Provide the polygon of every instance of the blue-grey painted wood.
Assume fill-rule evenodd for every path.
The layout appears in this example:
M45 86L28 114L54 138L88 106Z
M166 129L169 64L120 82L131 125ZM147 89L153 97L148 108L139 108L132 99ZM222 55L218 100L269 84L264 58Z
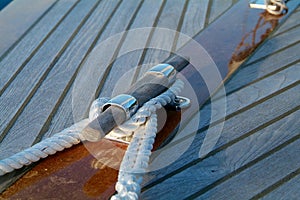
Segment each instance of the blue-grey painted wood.
M0 45L0 58L7 51L31 28L48 10L58 0L42 0L44 1L28 0L26 1L20 0L13 1L0 12L0 38L1 36Z
M36 138L26 137L26 136L10 129L11 127L29 102L36 91L47 76L65 49L65 45L69 44L86 19L85 19L97 1L92 0L87 2L79 2L76 6L65 19L49 37L42 46L24 67L24 69L18 74L14 80L3 93L0 98L0 114L7 117L5 118L1 118L0 129L2 142L0 148L1 155L0 158L6 157L24 149L23 143L26 141L34 141ZM22 141L22 143L18 142L12 146L13 141Z

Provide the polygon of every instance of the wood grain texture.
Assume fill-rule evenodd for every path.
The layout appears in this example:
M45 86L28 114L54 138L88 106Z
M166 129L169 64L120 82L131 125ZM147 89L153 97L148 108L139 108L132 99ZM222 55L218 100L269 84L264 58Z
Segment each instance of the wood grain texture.
M210 189L217 186L220 180L225 179L230 179L232 173L243 168L270 151L281 145L285 142L291 140L295 137L299 137L299 119L300 111L298 110L282 119L269 126L255 132L251 135L226 148L221 151L202 160L201 160L196 164L195 162L189 167L149 189L143 192L142 197L146 199L155 197L163 199L164 198L180 197L182 199L188 197L193 194L198 193L194 197L200 195ZM224 131L221 137L225 140L229 141L233 140L229 137L224 135L226 131ZM241 180L237 181L235 178L236 185L240 185L242 188ZM232 132L232 135L241 130L235 125L236 132ZM219 187L225 190L229 190L229 187ZM244 195L240 192L237 192L238 195ZM247 174L248 177L251 177L251 174Z
M45 117L54 115L63 100L70 90L70 88L75 79L79 69L83 62L89 54L101 34L106 27L106 24L110 21L110 17L113 15L114 11L118 8L120 1L113 1L111 2L101 2L70 44L61 58L57 63L55 70L51 71L48 77L52 77L45 80L45 87L57 88L58 90L53 90L51 105L49 111L44 111ZM44 136L46 139L52 133L48 131ZM49 129L49 124L46 124L46 128ZM53 87L53 82L58 86ZM47 123L52 120L52 118L48 119ZM40 124L45 125L46 121ZM42 92L39 98L42 98ZM73 115L71 112L69 114Z
M168 0L157 23L157 27L167 29L166 32L162 31L154 31L149 44L150 47L153 47L153 49L148 49L145 53L144 57L142 59L143 67L136 72L140 72L136 77L141 77L150 67L161 62L167 58L170 54L170 52L175 51L176 37L176 32L181 25L182 21L181 22L182 13L186 7L188 1L182 1L178 0L172 1ZM146 65L150 63L152 65Z
M190 37L192 37L197 33L202 30L205 26L206 18L208 10L209 2L209 0L200 1L194 0L190 0L186 9L185 13L183 13L184 17L181 29L179 30L180 34L184 34ZM180 35L179 34L178 40L176 46L176 50L177 50L185 44L185 43L189 41Z
M126 50L139 45L143 48L158 45L170 51L180 47L178 35L174 34L163 36L149 28L140 35L120 34L112 41L105 43L110 37L125 30L154 26L172 29L191 36L202 29L234 4L235 0L176 1L170 0L147 1L131 0L99 1L95 0L89 1L61 0L56 3L23 37L0 62L0 115L5 117L0 117L0 140L4 139L0 145L0 159L26 148L42 138L46 138L68 127L80 119L86 117L91 101L98 96L108 96L123 91L150 67L147 63L159 63L168 56L170 52L141 49L125 54ZM225 85L227 106L226 118L222 120L217 111L210 121L211 103L207 103L200 111L201 119L197 133L193 129L185 128L185 133L176 137L164 151L152 157L153 163L164 162L178 156L178 160L162 169L149 173L145 177L142 199L179 199L188 198L211 199L240 199L264 196L265 200L283 197L290 198L299 197L299 167L300 119L300 83L299 36L300 27L298 21L300 7L287 20L240 69ZM97 44L104 45L94 60L90 58ZM218 105L224 97L217 93L214 104ZM122 75L136 72L135 77L128 78ZM136 65L146 64L136 71Z
M262 200L266 200L281 199L281 200L286 199L295 199L299 198L300 194L300 175L298 175L293 178L280 186L261 198Z
M217 186L221 180L230 180L231 176L237 170L245 169L249 164L245 160L249 158L252 165L259 156L269 152L272 148L276 148L294 137L299 137L297 131L299 127L292 127L297 120L299 113L299 103L293 104L300 98L293 95L299 88L299 78L297 78L299 64L297 64L299 58L295 53L299 48L299 44L291 42L289 47L249 65L245 64L237 74L230 80L226 86L228 92L228 108L230 117L226 119L222 134L211 153L203 159L199 158L199 149L203 143L204 139L207 134L206 129L196 135L192 144L185 154L182 155L178 161L160 171L151 173L147 175L145 183L145 191L142 196L146 198L155 197L164 198L160 195L164 195L171 199L174 191L174 197L183 197L194 198ZM166 159L178 149L185 148L189 143L189 138L186 136L174 143L174 147L169 150L164 157ZM282 106L283 102L279 103L281 98L289 98L294 106L288 105L284 109ZM232 154L237 157L229 158L227 153L230 149L237 152ZM251 195L253 196L263 190L258 189L253 189ZM214 133L214 129L218 130L218 125L213 125L210 130L210 133ZM227 158L234 162L230 163L223 163L222 161ZM292 85L284 85L285 80L285 76L290 77L286 80ZM274 183L270 182L266 184L264 189L269 187ZM226 185L222 190L230 190L230 185ZM195 195L192 195L191 188L195 188ZM263 117L269 119L261 124ZM233 189L238 195L244 194ZM244 131L246 131L244 136L238 134ZM286 89L281 88L280 84L283 84ZM240 152L242 148L248 148L244 151ZM218 174L216 179L213 178L215 174ZM223 197L220 192L218 198ZM236 184L240 182L235 178ZM215 140L213 135L210 140ZM220 161L220 166L215 166ZM232 125L232 121L238 122ZM205 162L211 159L215 161ZM276 109L277 105L282 108ZM208 104L206 110L210 109ZM285 134L290 134L290 129L292 133L288 136ZM209 182L209 180L213 180L208 184L204 184ZM209 124L208 120L204 124ZM276 133L281 131L281 135ZM264 136L259 136L259 134L264 134ZM193 158L189 161L188 157ZM207 199L211 196L205 196ZM182 164L177 165L177 162Z
M0 12L0 34L1 38L0 43L0 58L7 51L31 28L45 14L57 0L49 0L39 1L31 0L27 1L17 0L11 2L5 9Z
M134 16L134 14L138 9L139 5L136 0L132 0L129 2L124 0L114 12L106 26L105 30L101 34L96 43L106 45L95 54L93 59L87 58L86 62L91 62L82 65L73 85L72 85L52 119L49 129L45 136L47 137L64 129L72 124L81 118L87 117L88 110L91 103L95 98L99 85L103 78L107 76L107 67L111 61L118 46L121 41L122 34L117 35L111 42L109 41L104 44L105 39L126 30L130 25L131 20ZM77 108L75 110L71 107Z
M165 2L161 1L145 1L142 5L140 9L130 27L130 33L127 34L118 53L118 57L115 61L112 66L111 71L101 89L99 96L104 96L111 97L113 93L115 94L119 92L113 90L118 90L116 86L118 87L121 93L127 90L131 85L135 69L138 65L141 58L144 50L147 46L147 43L153 29L145 27L154 27L156 24L163 6ZM126 77L126 80L122 81L122 77L127 73L128 77ZM130 49L135 50L127 53ZM131 72L132 76L131 75L127 72ZM119 83L121 85L116 85Z
M279 27L275 34L272 34L275 36L279 34L281 34L285 32L290 30L291 29L295 28L300 25L300 21L299 20L300 16L299 7L297 11L296 9L293 14L289 17L283 25Z
M205 0L200 2L196 0L190 0L186 11L184 14L184 20L180 31L185 34L187 34L191 37L192 37L197 33L203 29L205 25L206 15L207 17L207 12L209 4L209 0Z
M178 149L183 148L186 144L186 140L193 140L188 149L178 160L162 170L155 172L149 174L145 179L147 183L146 187L151 187L151 191L159 190L162 185L161 181L166 179L166 184L172 181L173 177L168 180L168 174L172 173L177 170L181 171L182 170L186 171L191 166L200 161L199 156L200 150L207 152L210 155L222 150L229 145L231 145L244 138L246 138L269 125L284 117L290 113L290 110L297 108L300 103L294 100L300 98L300 94L295 96L295 92L300 88L300 84L263 102L250 109L240 113L237 115L229 119L224 124L218 124L211 126L208 130L204 130L196 135L191 135L191 138L186 137L179 143L175 141L173 149ZM209 144L215 142L217 137L217 143L214 144L212 149L204 149L205 145L210 146ZM176 152L172 154L167 156L176 156ZM219 130L223 131L219 135Z
M269 76L282 70L287 67L296 63L300 61L298 54L294 53L299 50L300 44L298 43L289 48L271 55L257 62L251 64L247 64L247 63L240 68L237 74L232 77L226 84L226 90L227 94L238 90L242 87L244 87L252 82L254 82L267 76ZM216 94L216 98L221 95Z
M95 4L95 1L90 1L87 3L80 2L57 28L45 42L43 46L39 50L26 65L22 71L17 75L15 79L4 92L0 98L0 110L2 116L6 116L6 119L1 118L0 130L2 139L4 139L0 147L2 156L6 155L6 157L16 152L16 150L20 150L24 148L21 143L16 143L18 146L11 146L11 142L18 140L25 141L30 140L34 140L34 138L26 137L26 135L19 135L13 132L6 138L7 132L18 116L30 100L33 95L39 87L41 83L49 73L58 59L64 51L66 46L73 38L76 33L82 25L81 23L84 22L86 17ZM8 150L8 146L12 147L12 151Z
M223 199L249 199L266 188L280 180L290 173L293 173L295 170L300 168L300 159L298 155L300 152L300 138L282 149L259 162L240 173L234 176L229 180L221 184L205 193L196 199L209 199L207 198L216 199L214 198ZM281 195L274 199L284 198L289 200L288 196ZM284 131L285 133L291 131L288 129ZM299 126L297 130L293 131L299 131Z
M223 1L217 0L210 0L212 1L208 18L208 22L211 23L213 21L222 14L222 13L233 5L233 0L221 0Z
M132 52L131 54L118 58L113 65L112 70L108 75L106 79L103 87L100 93L100 96L110 96L117 80L126 72L131 68L137 65L141 57L141 52ZM74 89L72 87L61 105L51 124L50 131L45 135L50 135L61 130L70 125L74 122L73 115L70 107L71 101L70 91ZM138 28L146 26L152 26L155 22L157 13L161 10L162 2L153 2L145 1L142 5L139 12L132 23L130 29ZM165 11L163 9L162 12L166 12L164 19L161 15L159 18L161 20L157 23L160 24L160 23L169 24L163 20L170 20L165 18L170 18L167 13L171 12L166 5ZM123 52L124 46L128 47L132 41L132 34L130 39L126 37L122 46L119 52ZM104 36L100 37L99 41L103 41L104 39L109 37L109 35L114 33L109 32L110 28L108 28L107 34L104 30ZM130 85L130 81L123 82L128 84L127 86L122 84L121 90L124 91L124 89ZM119 21L120 15L116 14L111 21ZM144 37L148 36L150 32L145 32ZM112 23L107 25L107 27L112 27ZM139 37L134 39L140 41ZM97 83L101 82L101 79L97 78L99 79ZM182 5L183 5L183 2L178 2ZM99 73L95 70L100 78ZM112 31L116 28L111 28ZM178 18L180 16L177 12ZM87 107L84 109L86 110L89 108ZM169 16L175 16L173 14ZM171 4L173 2L168 2ZM172 5L175 7L177 5ZM118 27L121 27L120 24ZM131 4L127 4L128 6ZM144 41L146 42L146 38ZM85 105L89 106L89 104ZM147 18L144 17L147 16ZM121 30L118 31L121 32Z
M26 65L36 52L50 35L49 33L53 32L74 6L78 0L62 0L55 4L47 14L23 37L21 41L16 44L14 48L10 50L10 53L3 58L0 62L0 94L2 94L5 89L9 84L17 75L22 68Z
M211 124L221 120L222 120L223 114L216 111L220 110L224 107L223 102L226 101L226 113L227 119L232 116L237 114L242 110L247 109L247 107L256 105L255 103L261 101L265 98L269 98L272 97L273 93L277 92L299 81L298 75L300 72L300 63L298 63L293 65L283 69L283 70L257 81L258 82L251 83L244 87L232 93L230 93L225 97L218 98L212 102L214 105L215 115L212 115L210 120L206 118L202 119L199 125L199 129L203 129ZM201 110L201 116L209 116L211 112L211 103L203 106ZM229 85L225 85L225 89L227 89ZM277 63L272 63L275 65Z
M9 130L8 135L26 135L26 139L22 144L23 147L27 147L38 141L45 130L48 127L51 117L58 107L61 100L68 89L68 86L76 74L79 66L86 55L91 45L96 38L98 34L103 28L105 24L105 21L113 10L118 3L118 0L113 3L101 3L95 10L72 41L48 75L37 90L26 107L20 115L11 129ZM101 12L102 10L111 11L111 12ZM11 148L16 145L10 144ZM21 149L16 148L16 152ZM8 148L9 152L10 148Z
M264 43L263 47L259 48L254 55L250 58L248 62L253 62L259 59L265 58L271 54L274 54L274 52L280 51L280 50L296 43L300 41L299 35L300 27L300 26L281 34L270 39Z

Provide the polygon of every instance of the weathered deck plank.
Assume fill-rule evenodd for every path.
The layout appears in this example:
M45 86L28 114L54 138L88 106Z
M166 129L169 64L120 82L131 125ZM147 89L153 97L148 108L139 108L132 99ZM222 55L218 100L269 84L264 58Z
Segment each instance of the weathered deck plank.
M231 93L226 96L226 100L227 106L226 111L227 119L235 115L235 113L239 112L246 109L250 106L256 106L252 103L257 103L262 101L267 98L272 98L273 94L290 87L293 84L298 81L298 75L300 72L300 63L296 64L288 67L283 69L283 70L259 80L253 83L247 84L247 86L240 89L235 92ZM222 120L222 116L216 116L212 116L212 120L207 119L203 119L199 124L199 128L202 129L217 121ZM209 115L211 107L208 103L201 110L201 114L205 116ZM225 100L220 98L213 102L215 106L214 109L218 109L223 106L221 102ZM225 90L229 87L225 86Z
M97 36L97 33L101 31L105 25L105 20L109 18L110 12L100 12L103 10L109 11L109 10L113 11L118 1L114 3L101 3L95 10L89 20L84 25L59 59L41 85L33 96L30 101L16 121L14 125L10 130L11 133L17 133L20 135L27 135L25 136L33 139L31 140L27 140L22 143L24 147L33 145L31 143L37 142L42 136L49 124L52 116L60 104L60 102L69 88L68 86L78 71L78 67L86 55L91 45ZM51 99L47 98L51 95Z
M214 188L205 193L197 199L249 199L256 195L260 192L267 188L271 185L282 179L287 175L291 173L300 168L300 157L298 156L300 152L300 140L297 136L297 140L288 145L252 166L237 175L232 177L228 180ZM285 132L289 132L293 127L293 118L290 125L283 130ZM277 196L276 200L277 199L284 196ZM292 130L299 132L299 126L297 130ZM244 191L242 192L235 192L237 191ZM288 199L286 195L284 198ZM254 141L255 144L258 141Z
M283 34L281 33L288 31L293 28L295 28L300 25L300 20L299 22L300 14L300 10L298 9L291 15L292 16L288 18L284 24L280 27L279 28L274 35L275 36L279 34Z
M53 33L45 42L43 46L39 50L25 66L23 70L18 74L14 80L3 93L0 98L0 114L7 117L5 119L1 118L0 131L1 133L2 145L0 146L1 158L6 157L15 153L24 148L25 141L30 141L31 145L35 138L26 137L26 135L19 135L17 131L12 132L10 129L13 124L30 100L40 85L53 67L57 60L65 50L65 46L71 41L76 33L82 25L90 11L95 5L95 1L92 0L87 3L80 2ZM12 145L12 141L20 141L18 140L24 141L21 143L18 142Z
M130 71L134 74L134 70L138 65L141 59L143 52L143 48L146 48L149 37L151 37L153 29L149 28L142 29L145 27L155 27L159 18L164 11L163 10L165 7L166 2L162 1L151 2L146 0L141 7L135 19L131 25L129 30L134 32L127 34L118 53L118 58L112 65L111 71L108 75L105 82L102 87L100 93L99 91L99 96L111 97L112 94L117 84L125 73L129 73L127 72ZM122 91L125 91L131 84L133 80L127 80L122 82ZM137 49L129 54L123 54L130 49ZM145 19L141 20L144 15L149 16ZM136 33L132 30L137 29ZM128 59L129 56L132 59ZM133 76L128 78L133 78Z
M297 69L295 72L293 67L298 68L298 64L294 64L298 61L299 57L294 54L295 50L300 48L297 44L295 46L293 43L297 42L296 32L294 35L296 40L288 44L288 45L292 44L291 47L272 55L270 59L266 61L265 59L251 64L251 67L256 67L254 69L247 66L243 68L237 74L226 86L233 95L228 94L229 102L233 101L229 106L229 116L233 110L238 111L232 117L238 122L243 121L244 125L232 124L230 123L231 117L227 119L223 130L226 131L226 136L222 135L215 147L220 147L218 154L213 153L212 157L216 157L215 161L207 162L205 161L211 157L205 158L204 160L198 158L198 165L195 161L187 160L186 159L190 153L194 151L195 160L199 156L198 152L203 140L204 136L196 137L195 141L196 145L194 144L189 148L188 152L181 157L180 162L182 165L179 169L176 163L172 166L168 167L161 172L149 174L147 178L146 190L143 194L143 198L154 197L162 198L164 194L168 193L168 197L172 197L172 192L174 192L174 196L182 198L187 197L193 198L210 190L211 188L218 187L219 182L228 176L227 180L231 181L230 179L231 167L235 170L239 170L241 166L246 163L244 159L238 160L244 153L240 151L241 147L248 147L252 150L248 149L244 152L249 155L244 158L249 158L252 156L258 156L259 153L252 151L256 148L260 150L264 148L264 146L260 147L257 143L262 142L266 142L266 139L253 139L253 137L261 132L268 135L266 138L276 138L271 130L276 130L284 134L284 138L288 134L286 130L293 130L293 134L283 140L285 141L294 137L298 137L298 133L299 127L293 125L299 114L299 103L295 104L291 116L284 115L276 118L276 115L281 112L278 110L273 113L261 113L261 116L268 117L270 121L260 127L264 128L259 130L259 110L268 111L281 104L279 103L278 98L289 98L296 103L294 99L299 99L299 96L293 96L293 93L299 90L299 78L297 78ZM281 73L287 71L291 74L294 84L288 87L292 91L289 96L278 94L278 89L280 92L280 83L281 81L276 78L279 78ZM252 123L254 129L249 129L249 132L240 140L227 136L228 133L233 136L239 135L241 131L247 130ZM225 163L221 162L217 167L215 162L230 159L227 157L237 155L236 161L240 164L232 163ZM239 106L235 107L237 98L242 98L240 105L246 106L250 104L252 108L248 111L246 111ZM176 144L170 151L171 152L187 144L186 140L189 139L185 137L181 142ZM249 78L249 71L253 71L266 67L262 72L253 74L253 79ZM271 96L263 100L263 103L256 98L265 93ZM237 144L242 144L240 147L235 149L234 151L240 152L237 154L227 152ZM258 119L258 121L254 122L248 121L247 116L252 116L252 118ZM224 193L230 188L230 184L219 188L222 188ZM222 146L218 145L222 140L227 141L228 145ZM285 110L288 115L290 114L289 109L293 108L293 106L287 106ZM212 179L214 179L210 184L203 186L200 185ZM254 196L262 190L257 189L250 195ZM281 118L287 120L286 126L281 124ZM267 68L268 67L263 64L268 63L276 66ZM213 178L215 174L223 174L217 179ZM215 198L220 198L224 196L223 194L219 193ZM238 78L239 80L243 80L241 84L238 80L233 81L234 78ZM243 72L243 69L249 69L248 73ZM235 178L236 184L240 184L239 180ZM239 74L245 74L245 77L241 78ZM248 140L253 141L253 145L250 145ZM287 58L283 57L289 54L292 55ZM280 141L281 139L278 135L276 140ZM195 195L191 195L192 191L191 190L195 191ZM236 192L235 188L229 191ZM254 91L257 95L251 95ZM270 109L268 109L267 105L271 105ZM276 148L278 143L272 147ZM269 150L264 149L267 154ZM250 115L251 109L254 112ZM230 195L226 198L233 198ZM292 116L297 112L297 116ZM205 130L201 133L205 135ZM267 83L271 84L269 88ZM262 90L262 93L256 91ZM212 128L210 133L214 132ZM203 196L209 198L212 196ZM278 85L273 88L274 84ZM171 190L176 187L175 191ZM274 60L276 54L277 59ZM284 76L280 80L284 80ZM233 86L235 87L234 89L230 88ZM247 141L243 145L243 141ZM242 193L238 193L238 195L242 195ZM198 150L193 150L198 147ZM271 181L267 184L272 184ZM234 85L237 83L238 87ZM175 187L172 186L176 183ZM244 176L250 176L248 174ZM270 88L271 90L267 92ZM248 91L244 93L243 91ZM280 96L275 96L275 94ZM211 172L206 171L211 170ZM246 151L250 152L249 154ZM269 187L270 185L265 186Z
M186 11L184 14L184 18L180 32L180 33L185 34L186 34L191 37L192 37L198 32L204 28L206 24L205 23L209 4L209 0L200 1L196 0L190 0ZM177 44L177 48L181 47L184 43L182 41L182 44Z
M164 60L170 55L170 52L174 52L175 48L176 40L178 36L175 31L180 31L180 28L182 25L183 16L182 13L185 12L189 1L184 1L176 0L176 2L172 1L167 1L164 11L160 17L158 22L157 27L171 30L173 31L168 32L154 31L149 44L150 47L155 47L155 49L148 49L145 53L144 57L142 59L142 64L153 64L151 65L144 65L139 69L137 71L137 78L141 77L150 67L155 65Z
M217 0L210 0L212 1L211 3L208 19L207 19L210 24L213 21L219 16L226 10L232 6L233 2L233 0L221 0L223 1Z
M295 44L295 43L299 43L300 39L299 36L300 26L281 34L272 38L266 42L264 44L262 48L258 49L254 56L251 57L248 62L253 62L259 59L260 59L264 58L281 50Z
M105 28L111 17L120 4L120 1L115 1L111 2L101 2L76 36L70 45L60 59L57 64L59 67L49 74L50 79L44 81L46 82L48 81L50 85L46 85L45 87L54 87L50 84L59 80L57 88L61 90L58 94L52 94L53 98L55 98L58 103L54 104L52 102L52 107L50 107L48 111L44 111L44 113L48 113L44 116L50 115L54 115L63 100L70 90L70 88L75 79L79 69L81 65L95 45L96 42L101 34ZM44 134L45 138L50 136L53 133L48 131L48 132ZM46 123L45 123L41 123L44 127ZM56 89L55 93L59 92ZM74 55L78 55L75 58ZM43 97L43 91L41 94ZM51 118L46 120L52 120ZM102 11L105 10L105 12Z
M22 36L26 34L30 29L31 26L32 28L39 19L41 18L52 8L53 4L57 2L57 0L45 0L41 1L31 0L24 1L20 0L15 0L8 5L5 9L0 11L0 35L2 36L0 42L0 59L3 55L3 54L13 47Z
M228 119L224 125L222 133L219 138L218 132L222 124L217 124L210 127L209 132L210 136L206 138L208 143L215 140L215 137L218 137L217 143L214 146L210 151L209 155L214 154L233 144L244 138L246 138L260 130L270 125L280 119L290 114L290 112L294 112L299 106L299 103L293 99L299 99L300 95L294 94L300 87L299 83L297 86L291 88L255 106L233 117ZM195 138L188 138L186 137L179 142L175 143L173 150L182 148L181 145L185 145L187 140L194 139L194 141L189 148L180 158L180 159L164 169L156 172L150 173L146 179L147 185L150 184L147 188L151 186L150 191L156 191L154 192L163 191L163 184L169 185L174 179L172 177L168 179L169 174L177 170L181 171L184 170L183 173L189 169L189 167L198 163L198 165L202 165L203 161L199 156L200 148L207 133L207 130L204 130L195 136ZM176 151L171 155L176 157ZM166 179L166 183L161 183L161 181ZM252 116L251 118L247 116ZM239 122L243 121L243 123Z
M276 73L300 61L299 56L295 53L300 49L300 44L298 43L284 50L271 55L257 62L249 64L242 66L238 72L238 75L232 77L226 84L226 90L227 94L232 93L249 84L265 77Z
M295 199L299 198L300 194L300 175L297 175L297 176L289 180L278 187L273 190L269 191L266 195L261 198L263 200L285 199ZM299 168L296 173L299 174Z
M294 63L299 59L293 52L300 47L296 46L292 46L295 48L289 48L282 52L284 59L280 59L280 53L276 54L268 60L268 58L257 63L251 64L250 66L244 65L235 77L226 84L228 103L228 112L224 129L230 131L230 127L226 128L226 124L230 123L232 117L238 122L239 122L248 115L251 116L255 116L256 110L263 109L260 105L262 102L273 97L281 93L280 90L284 91L296 85L299 80L297 77L297 73L299 65ZM210 120L204 118L200 123L200 130L205 131L208 127ZM206 116L210 114L210 105L206 105L201 111L202 116ZM246 111L246 113L241 115L245 117L242 117L237 121L236 115ZM291 84L285 85L284 82L289 80L293 80ZM193 147L201 146L202 138L201 142L197 142ZM277 115L272 113L269 119L275 118ZM178 168L171 165L170 169L174 170ZM164 170L164 175L168 174L168 170ZM158 179L162 176L155 174L156 178ZM290 54L292 57L285 58L285 56ZM233 125L231 124L232 127L237 127L239 124ZM258 124L253 123L254 126L258 126ZM276 101L272 101L277 105ZM266 62L269 65L265 65ZM271 102L270 105L274 105ZM218 127L214 129L218 130ZM188 163L188 161L184 161L184 162ZM287 87L286 89L282 88Z
M159 45L172 52L184 43L175 33L162 38L154 29L148 29L143 36L120 34L115 40L105 47L105 51L99 51L99 57L92 61L87 57L97 45L103 42L109 37L126 30L146 27L163 27L178 31L191 36L205 27L236 2L235 0L175 1L170 0L148 1L130 0L100 1L96 0L90 1L61 0L56 3L22 38L0 62L0 112L1 116L0 131L0 159L6 157L27 147L39 140L60 131L86 116L91 101L98 96L110 96L118 80L123 74L139 65L160 62L168 56L169 52L143 49L123 55L125 50L141 40L141 47L146 48L150 45ZM235 76L226 83L226 91L227 111L225 120L215 115L210 122L211 104L206 104L201 110L201 119L197 135L188 130L185 135L179 136L157 159L168 159L177 156L178 149L187 149L180 159L163 169L149 173L145 177L143 199L184 198L214 199L223 198L229 199L260 198L273 199L276 195L294 198L299 190L299 155L300 106L300 82L299 36L300 28L298 20L300 8L286 21L241 68ZM133 81L144 73L150 65L137 68ZM213 148L199 155L200 149L205 142ZM215 105L225 97L216 95ZM121 89L132 83L130 79ZM84 84L78 88L78 79ZM121 55L112 65L108 64ZM218 130L223 129L222 133L218 136ZM83 64L86 60L90 65Z
M176 51L186 43L197 33L204 29L206 24L205 25L207 13L208 12L209 0L201 1L201 2L193 0L191 0L187 6L186 11L184 15L183 22L180 30L178 30L178 38L176 42L176 48L175 46Z
M66 16L74 7L77 1L78 0L69 1L60 1L35 25L10 52L10 53L3 58L0 62L0 94L2 94L6 88L19 72L34 55L36 52L47 39L51 34L63 20ZM47 26L44 25L47 24Z
M238 170L246 167L264 154L276 148L285 142L299 136L299 111L296 111L291 114L283 118L277 122L268 126L265 124L261 130L252 130L253 134L248 134L244 139L240 140L232 145L228 145L215 154L211 155L203 160L198 158L198 163L194 162L192 163L186 159L189 155L184 155L180 162L186 164L178 173L171 177L160 182L148 189L143 194L142 198L163 198L167 196L170 197L179 197L182 199L187 197L195 193L199 195L216 186L220 181L231 177L231 174ZM220 139L232 143L232 136L226 134L235 135L244 128L235 126L230 130L224 128L227 133L223 132ZM200 145L192 145L188 152L191 153L192 149L198 147L194 152L193 156L197 159ZM177 168L173 167L172 172ZM252 123L247 123L248 127ZM180 146L175 147L179 148Z
M83 65L78 73L77 80L84 84L80 87L88 90L82 91L78 91L73 92L76 88L74 90L74 85L72 85L61 104L57 112L54 116L48 131L47 136L54 134L60 131L74 123L74 115L77 115L75 122L78 118L82 118L87 116L87 111L92 100L94 100L97 92L98 87L102 80L107 74L105 74L106 68L104 67L102 68L97 66L108 66L110 61L114 58L114 54L121 40L122 35L119 35L113 43L105 49L104 47L105 52L99 52L101 56L96 60L92 61L91 67L99 67L94 71L88 65ZM105 29L101 34L97 41L94 41L98 44L102 42L110 36L114 35L123 31L129 28L131 21L134 17L139 7L140 1L133 0L129 2L127 1L123 1L111 17ZM77 114L73 113L72 106L72 98L75 98L74 93L78 96L84 92L83 98L81 100L82 104L78 103L76 104L80 107L76 109Z

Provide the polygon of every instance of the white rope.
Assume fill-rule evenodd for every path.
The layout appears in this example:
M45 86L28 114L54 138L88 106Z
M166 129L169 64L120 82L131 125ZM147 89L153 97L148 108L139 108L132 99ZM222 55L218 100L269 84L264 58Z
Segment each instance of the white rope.
M88 125L89 120L85 119L58 133L49 138L46 139L21 152L17 153L10 157L2 160L0 160L0 176L13 171L16 169L19 169L26 165L36 162L42 158L46 158L49 155L54 155L57 151L61 151L74 145L79 143L85 140L81 132L84 127Z
M146 103L141 109L139 109L133 118L136 122L141 121L143 122L146 117L147 119L145 125L140 126L134 133L133 137L128 147L121 164L118 177L118 181L116 184L115 188L118 193L110 198L113 200L118 200L120 199L125 200L129 200L138 199L141 189L141 184L143 179L143 175L148 167L149 160L151 152L157 131L157 119L156 110L169 103L174 100L178 93L182 90L183 86L183 81L177 80L173 86L169 90Z
M14 170L30 164L48 156L54 154L58 151L61 151L74 145L80 143L80 141L85 141L85 139L81 132L88 124L90 120L85 119L62 131L36 144L31 147L12 156L6 159L0 160L0 176L13 171ZM144 116L144 118L149 116L149 111L153 112L162 106L167 104L174 96L178 91L180 87L178 86L180 81L176 81L176 83L168 90L164 93L146 103L139 111L135 116L135 118L141 120ZM90 118L96 117L97 108L92 108L94 109L90 114ZM98 106L102 106L99 103Z

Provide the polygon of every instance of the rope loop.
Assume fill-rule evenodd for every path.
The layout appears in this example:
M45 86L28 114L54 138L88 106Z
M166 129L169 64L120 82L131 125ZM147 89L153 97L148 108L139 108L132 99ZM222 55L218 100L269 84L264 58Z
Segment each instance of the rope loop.
M157 119L156 110L172 102L175 102L177 95L183 88L183 82L180 80L176 80L174 84L167 91L145 103L132 117L123 124L113 130L116 135L126 132L125 137L129 134L133 134L130 142L121 164L116 187L117 194L110 199L124 199L133 200L137 199L141 191L141 184L143 179L142 175L146 172L149 164L149 160L157 131ZM83 120L60 132L36 144L31 147L0 161L0 176L30 164L64 149L68 148L85 140L85 138L81 133L84 127L86 127L88 123L96 118L102 112L101 107L110 100L107 97L97 99L92 103L89 114L89 118Z
M155 139L157 131L157 117L156 110L161 108L169 103L174 102L178 94L183 87L183 81L177 80L167 91L145 103L142 108L139 109L136 114L132 117L134 121L138 121L141 119L146 120L145 124L141 126L135 130L131 141L123 158L120 168L118 177L118 181L115 187L117 194L111 197L112 200L123 199L137 200L141 191L142 176L146 171L148 167L151 153Z

